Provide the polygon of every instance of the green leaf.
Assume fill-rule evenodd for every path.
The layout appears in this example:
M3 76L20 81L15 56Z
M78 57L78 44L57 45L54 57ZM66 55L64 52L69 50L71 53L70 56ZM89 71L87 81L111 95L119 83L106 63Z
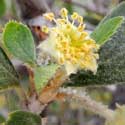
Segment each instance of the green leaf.
M8 87L18 86L19 84L18 76L12 64L8 58L7 56L2 49L1 47L0 50L0 90L3 89L10 88Z
M0 0L0 16L1 18L4 14L6 10L6 7L5 0Z
M4 122L5 122L5 120L4 116L0 115L0 124Z
M99 85L116 84L125 84L125 20L113 36L102 45L99 53L100 57L98 64L99 65L98 67L97 74L95 75L91 72L79 71L77 75L73 74L71 77L71 82L69 82L68 86L82 86L95 85ZM111 18L116 16L123 15L125 16L125 2L123 2L107 16L102 21L100 25L101 25Z
M6 106L7 106L8 112L10 112L21 109L22 107L21 108L22 100L24 100L24 97L22 95L19 95L19 93L17 93L17 91L15 89L14 90L8 90L8 91L7 90L5 95L6 95L6 100L5 100ZM21 97L20 97L21 96Z
M116 17L112 18L108 20L100 25L92 32L91 37L92 38L99 44L101 45L105 43L116 31L121 25L124 19L124 17Z
M45 86L50 78L52 78L52 77L55 73L56 71L59 67L59 65L55 64L49 64L51 65L41 66L36 68L34 73L35 75L35 81L37 90L39 90Z
M30 64L34 64L36 59L35 48L34 41L30 30L25 25L14 21L10 21L10 22L6 24L3 35L3 39L5 46L10 53L14 56L21 60Z
M41 117L37 115L30 112L22 111L16 111L12 113L11 112L8 119L5 123L5 125L41 125Z

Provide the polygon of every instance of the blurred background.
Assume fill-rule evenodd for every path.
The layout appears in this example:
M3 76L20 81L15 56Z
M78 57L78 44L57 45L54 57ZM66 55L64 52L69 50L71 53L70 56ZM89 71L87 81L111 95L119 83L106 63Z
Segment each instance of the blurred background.
M86 24L86 29L90 32L94 30L94 29L107 13L118 4L124 0L0 0L0 35L1 35L4 24L8 22L10 20L15 20L20 21L28 25L32 32L33 33L36 45L37 45L41 42L46 38L46 35L42 32L40 27L45 24L47 23L49 26L49 22L47 22L43 19L42 14L46 12L52 11L53 12L58 16L59 14L59 10L63 7L67 8L70 14L75 11L77 12L84 17L84 21ZM83 109L85 108L75 102L66 100L68 101L62 102L54 102L48 107L46 112L45 113L48 117L48 125L104 125L104 119L103 119L97 115ZM113 86L97 87L90 87L86 88L80 87L75 88L82 91L87 91L93 99L108 105L111 109L115 109L115 103L124 104L125 104L125 86L121 85L115 86L111 85ZM8 113L9 112L20 108L19 104L20 100L17 94L14 90L9 90L5 92L0 92L0 123L7 117ZM27 72L24 66L21 65L21 62L12 58L12 61L15 67L20 75L20 78L22 82L22 86L24 87L27 92L28 90L28 77ZM0 36L0 44L2 44L2 41Z

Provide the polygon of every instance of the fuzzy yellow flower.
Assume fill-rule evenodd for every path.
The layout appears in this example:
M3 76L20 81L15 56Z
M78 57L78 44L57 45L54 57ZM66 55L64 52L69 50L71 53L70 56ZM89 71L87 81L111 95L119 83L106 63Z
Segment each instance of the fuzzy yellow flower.
M60 12L61 18L55 19L55 18L54 14L50 13L44 15L44 17L50 21L54 21L56 25L55 27L48 28L49 35L47 39L40 45L41 50L47 53L53 57L56 61L57 63L61 65L65 65L66 69L68 74L75 72L79 69L90 70L95 73L97 69L97 60L99 56L98 56L97 52L99 48L99 47L94 40L90 38L87 32L85 32L85 25L83 22L83 18L75 12L71 15L72 22L71 20L70 22L68 16L68 12L64 7ZM75 23L76 21L78 25L73 24ZM44 26L45 27L43 31L45 31L46 27Z

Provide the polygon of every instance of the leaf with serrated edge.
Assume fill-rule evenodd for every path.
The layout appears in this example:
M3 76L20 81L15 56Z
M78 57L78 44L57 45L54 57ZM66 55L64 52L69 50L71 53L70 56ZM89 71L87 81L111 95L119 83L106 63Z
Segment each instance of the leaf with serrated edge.
M29 31L28 27L21 23L19 23L15 21L10 21L10 22L6 24L3 35L3 38L4 44L7 49L12 55L25 62L30 64L34 64L36 59L35 47L33 37L30 30Z
M1 47L0 50L0 90L3 89L9 88L10 87L19 85L18 76L13 66L5 53L2 49Z
M22 111L17 111L10 113L8 120L5 122L5 125L41 125L41 117L40 116L30 112Z

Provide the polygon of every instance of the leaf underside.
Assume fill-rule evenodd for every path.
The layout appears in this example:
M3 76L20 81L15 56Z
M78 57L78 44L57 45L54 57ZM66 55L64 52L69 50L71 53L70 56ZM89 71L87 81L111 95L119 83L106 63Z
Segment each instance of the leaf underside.
M40 116L37 115L30 112L22 111L16 111L10 114L8 119L5 123L5 125L41 125L41 120Z
M71 75L71 80L68 84L68 86L80 86L95 85L99 85L116 84L124 84L125 82L125 21L124 21L121 26L120 26L115 34L108 40L102 45L99 53L100 57L98 64L99 65L98 68L97 73L95 76L92 72L86 71L79 71L76 75L74 74ZM125 2L124 2L121 4L115 9L107 16L102 21L100 25L106 21L107 20L116 16L123 15L121 16L125 15Z
M30 30L23 24L19 23L15 21L10 21L10 22L6 24L3 35L3 38L4 44L7 49L12 55L25 62L30 64L34 64L36 59L35 48L33 37Z
M8 58L7 56L2 49L1 47L0 49L0 90L3 89L4 89L8 88L12 86L16 86L19 85L18 76L12 64Z

